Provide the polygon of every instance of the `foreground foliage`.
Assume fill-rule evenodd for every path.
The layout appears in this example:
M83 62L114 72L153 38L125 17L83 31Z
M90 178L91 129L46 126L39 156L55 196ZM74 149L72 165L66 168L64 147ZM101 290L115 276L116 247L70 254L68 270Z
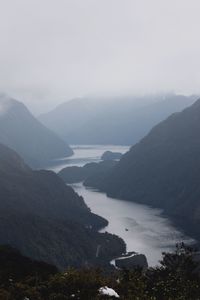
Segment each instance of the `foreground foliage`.
M124 300L181 300L200 299L200 287L199 264L194 258L194 251L181 244L176 249L175 253L164 253L160 266L148 269L145 273L140 270L125 270L106 273L100 270L90 269L80 269L82 270L69 269L63 273L58 272L56 268L44 263L36 262L24 257L12 249L7 247L0 247L0 299L4 300L56 300L79 299L86 300L109 299L117 299L114 297L100 294L99 289L106 286L112 289Z

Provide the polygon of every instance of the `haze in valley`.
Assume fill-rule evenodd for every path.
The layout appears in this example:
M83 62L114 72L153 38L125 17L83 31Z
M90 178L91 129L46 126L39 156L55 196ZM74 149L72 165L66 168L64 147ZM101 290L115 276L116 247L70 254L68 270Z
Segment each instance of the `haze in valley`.
M200 22L199 16L200 4L199 0L170 0L166 1L154 0L83 0L45 0L41 1L37 0L0 0L0 91L10 95L24 102L34 114L38 115L52 109L58 104L76 97L95 96L119 96L173 91L177 93L188 94L200 94L200 62L199 58L200 46L199 32Z

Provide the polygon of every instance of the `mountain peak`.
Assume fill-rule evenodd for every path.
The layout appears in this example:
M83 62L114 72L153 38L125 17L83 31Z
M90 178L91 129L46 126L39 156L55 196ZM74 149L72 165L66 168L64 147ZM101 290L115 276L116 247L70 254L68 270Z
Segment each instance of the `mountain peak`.
M11 98L10 98L7 96L3 94L1 94L0 97L0 116L3 115L9 111L11 107L15 104L15 101Z
M30 168L28 167L17 153L9 148L1 144L0 145L0 170L3 171L11 171L12 169L12 172L17 169L19 171L30 171Z
M25 161L33 167L39 167L44 164L49 163L53 159L60 157L68 156L73 153L67 144L53 132L40 123L31 113L24 104L4 94L0 94L0 143L1 143L16 151Z
M0 96L0 117L5 115L9 113L10 111L18 109L22 110L26 110L28 113L28 110L25 105L21 102L11 97L6 94L1 93Z

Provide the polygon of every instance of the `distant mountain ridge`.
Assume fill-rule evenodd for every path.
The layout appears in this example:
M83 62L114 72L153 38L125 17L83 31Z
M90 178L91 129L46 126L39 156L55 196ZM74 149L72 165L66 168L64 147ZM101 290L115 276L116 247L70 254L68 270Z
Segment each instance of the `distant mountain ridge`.
M125 251L125 243L119 238L110 234L100 234L97 230L107 225L107 221L91 212L84 202L83 198L79 196L54 173L50 171L32 171L15 152L0 144L0 194L1 198L0 205L0 245L9 245L19 250L25 255L37 260L41 260L54 265L61 269L71 266L79 267L89 265L109 265L109 260ZM101 245L101 252L97 258L96 252L98 245Z
M51 129L71 144L105 144L128 145L132 145L136 143L148 133L151 128L174 112L177 112L192 104L197 98L197 96L187 96L171 94L165 95L146 96L136 97L124 97L105 99L85 98L75 99L60 105L48 113L42 115L38 118L44 125Z
M110 196L137 202L163 208L165 212L171 215L184 229L189 230L200 240L200 232L199 228L200 222L200 141L199 137L200 131L200 99L193 104L193 105L179 113L175 113L152 129L148 135L126 153L108 175L96 180L93 176L87 184L103 190Z
M4 95L0 95L0 143L4 144L18 152L23 158L27 163L33 167L38 167L44 164L53 159L63 156L70 156L73 152L65 142L53 132L40 123L28 110L25 105L18 101L8 97Z

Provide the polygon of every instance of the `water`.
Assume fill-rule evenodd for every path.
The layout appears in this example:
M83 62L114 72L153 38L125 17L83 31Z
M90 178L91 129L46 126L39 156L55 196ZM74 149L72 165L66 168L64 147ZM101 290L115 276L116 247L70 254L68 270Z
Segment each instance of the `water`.
M109 150L110 151L123 153L123 154L128 151L130 147L128 146L103 145L77 145L75 146L71 146L74 152L74 155L70 157L66 157L58 159L52 162L52 165L51 165L47 168L56 172L60 171L63 168L69 166L83 166L87 163L94 162L99 162L101 157L104 152Z
M158 209L154 209L147 206L127 201L110 198L104 194L93 189L88 189L80 183L72 185L76 192L83 197L87 205L90 207L91 211L105 218L109 221L109 225L101 231L103 232L107 231L121 237L126 242L128 251L135 251L146 255L150 266L154 266L158 264L164 251L170 251L175 248L175 243L183 241L187 243L191 243L194 241L185 235L173 226L173 224L166 218L162 217L162 211ZM56 172L66 165L70 166L74 165L81 166L88 162L95 161L100 161L100 158L104 151L108 150L126 153L129 147L117 146L79 146L74 148L75 155L65 161L60 160L61 164L53 167Z
M119 236L126 242L128 251L134 251L145 254L147 257L149 265L153 266L158 264L158 263L161 258L161 253L165 251L170 251L174 248L176 243L183 241L187 243L192 243L192 239L185 236L171 224L169 220L161 215L161 210L157 209L153 209L147 206L134 203L122 200L113 199L93 189L85 188L81 183L72 185L76 192L83 197L88 206L90 207L92 212L102 216L108 220L109 224L102 232L108 231L108 232L117 234Z

